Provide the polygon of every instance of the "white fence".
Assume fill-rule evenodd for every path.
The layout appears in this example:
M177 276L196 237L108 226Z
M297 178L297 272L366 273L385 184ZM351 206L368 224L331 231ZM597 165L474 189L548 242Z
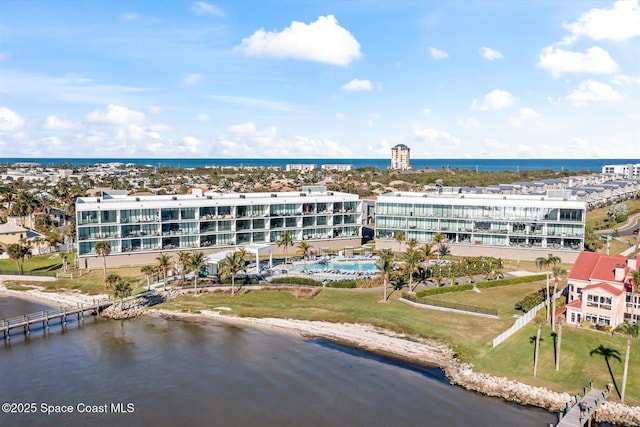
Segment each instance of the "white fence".
M535 318L537 312L546 306L546 301L544 301L532 309L516 320L514 324L508 329L495 338L493 340L493 349ZM562 294L562 290L561 290L551 297L555 300Z

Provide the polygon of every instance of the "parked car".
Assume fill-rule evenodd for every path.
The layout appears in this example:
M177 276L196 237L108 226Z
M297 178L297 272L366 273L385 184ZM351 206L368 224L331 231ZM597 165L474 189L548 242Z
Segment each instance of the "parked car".
M640 228L635 228L637 229L634 229L632 233L634 234L638 234L640 232Z

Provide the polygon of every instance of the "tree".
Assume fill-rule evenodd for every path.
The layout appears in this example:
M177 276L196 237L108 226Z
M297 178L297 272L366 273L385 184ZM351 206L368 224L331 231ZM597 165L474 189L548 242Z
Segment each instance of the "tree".
M545 319L540 316L536 316L534 319L534 323L536 324L537 328L537 333L535 339L534 363L533 373L534 379L537 374L537 368L539 353L539 348L541 339L540 338L542 326L546 323Z
M37 236L32 239L33 244L34 243L35 243L38 250L38 255L42 255L41 250L41 246L45 241L45 239L44 238L40 236Z
M403 240L404 242L406 238L406 234L405 232L401 230L398 230L393 233L393 238L398 242L399 246L399 251L397 252L401 252L401 247Z
M171 257L165 254L160 254L156 259L158 269L163 272L163 290L166 291L167 279L167 271L171 265Z
M535 259L535 264L538 269L546 269L546 302L547 320L551 319L550 318L550 299L549 288L550 286L549 282L550 278L549 275L551 268L561 262L560 258L553 255L554 254L549 253L547 258L539 257Z
M585 232L584 243L586 249L593 252L596 252L601 249L604 245L604 243L599 235L595 233L594 228L591 224L587 224L585 228Z
M555 302L556 298L555 297L557 290L558 281L562 278L566 276L567 272L565 269L558 265L554 265L553 268L552 273L554 277L554 286L553 293L551 297L552 305L551 311L552 331L555 332L555 311L556 307Z
M412 238L407 241L407 248L411 249L415 249L417 247L418 243L418 241L414 238Z
M120 279L115 285L113 292L114 295L114 299L119 298L121 299L121 305L122 307L124 298L129 297L132 293L131 285L127 281Z
M182 271L182 279L184 280L187 271L189 267L189 265L191 258L191 253L187 251L179 251L177 254L178 259L178 263L181 267Z
M561 344L562 334L562 329L564 322L564 317L562 316L558 316L556 320L558 328L558 331L556 339L556 352L555 369L559 371L560 359Z
M150 289L150 277L155 271L154 267L150 265L143 265L145 266L141 267L141 272L145 275L147 282L148 288L148 292Z
M393 253L389 250L382 250L379 255L379 260L375 264L376 270L380 271L383 282L384 296L383 302L387 303L387 285L391 272L394 267L394 257Z
M640 325L629 323L622 323L614 330L627 335L627 340L622 383L622 388L620 398L621 402L624 403L628 371L629 360L630 352L631 348L632 338L637 338L640 333Z
M110 242L106 241L97 241L94 246L94 250L97 255L103 257L103 261L104 273L105 279L107 275L106 257L111 253L111 246Z
M285 264L289 263L288 262L288 247L293 246L293 235L291 231L287 229L280 237L276 242L277 246L280 247L284 246L285 260Z
M222 261L219 266L220 270L220 276L226 277L231 276L232 281L231 296L235 296L235 278L238 273L242 272L246 272L245 260L242 251L238 250L227 255Z
M304 267L305 271L306 269L307 264L306 263L308 255L312 252L312 245L309 244L306 240L302 240L297 246L298 250L296 255L302 256L304 263Z
M25 259L31 255L31 248L25 244L19 243L15 243L7 245L7 252L10 258L15 261L20 275L24 273L23 267Z
M189 266L194 272L194 291L197 295L197 282L200 272L202 268L206 263L206 258L203 252L199 251L195 251L197 252L192 253L189 261Z
M613 383L619 396L622 397L618 389L610 364L609 360L612 359L616 360L620 362L621 361L619 352L616 350L605 346L601 344L596 348L590 351L590 356L592 357L595 355L602 356L605 360L610 375Z
M116 286L117 283L122 280L121 276L117 274L113 273L110 274L105 277L105 281L104 288L107 290L114 290Z
M438 253L440 258L445 257L443 256L451 255L450 249L449 249L448 245L444 244L440 244L438 247Z
M403 255L404 264L404 268L409 277L409 292L413 292L412 284L413 280L413 274L417 271L419 266L421 262L421 254L419 250L409 248Z

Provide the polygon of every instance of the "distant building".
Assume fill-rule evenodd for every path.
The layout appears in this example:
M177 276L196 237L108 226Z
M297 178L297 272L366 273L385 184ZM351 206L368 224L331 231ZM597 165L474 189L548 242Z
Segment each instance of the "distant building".
M628 164L606 165L602 166L602 174L609 174L618 175L622 177L627 179L640 178L640 162L635 164Z
M354 170L354 166L350 164L322 164L321 167L322 170L329 170L341 172Z
M315 164L286 164L285 169L286 172L295 171L305 173L313 170L317 168Z
M410 162L410 148L403 144L399 144L391 148L391 169L396 170L407 170L411 169Z

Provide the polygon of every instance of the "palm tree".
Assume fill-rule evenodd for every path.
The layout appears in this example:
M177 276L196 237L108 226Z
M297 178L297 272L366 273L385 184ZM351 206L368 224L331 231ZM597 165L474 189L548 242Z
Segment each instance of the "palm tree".
M277 246L279 247L284 246L285 260L285 264L289 263L288 262L288 247L293 246L293 235L291 231L287 229L280 237L276 242Z
M549 253L547 258L539 257L535 259L535 264L538 269L546 269L546 302L547 320L551 319L550 318L550 307L549 305L550 301L549 286L550 288L549 279L549 273L553 266L555 266L561 262L560 258L553 255L554 254Z
M232 281L231 296L235 296L235 278L238 273L242 272L246 272L245 260L242 252L238 250L231 253L226 256L219 265L220 271L221 276L228 277L226 276L231 276Z
M621 360L620 355L618 351L609 347L605 347L605 346L601 344L596 348L590 351L590 355L592 358L594 354L600 356L604 357L609 373L611 377L617 393L621 397L616 381L611 368L609 360L614 359L620 362Z
M627 335L627 340L623 374L622 385L622 389L620 399L622 403L624 403L625 393L628 373L628 369L630 352L631 348L632 338L636 338L640 333L640 325L629 323L622 323L614 330Z
M110 242L106 241L97 241L94 246L94 250L97 255L103 257L103 261L104 275L106 279L107 273L106 258L111 252L111 246Z
M534 317L534 322L537 327L537 333L535 339L535 343L534 362L533 375L535 379L537 372L537 367L539 355L540 338L542 326L546 323L545 319L539 316Z
M440 244L438 248L438 253L440 258L443 258L444 256L451 255L450 249L449 249L448 245L444 244Z
M191 258L191 253L187 251L180 251L177 253L178 261L178 262L182 269L182 279L184 280Z
M41 246L45 241L45 239L41 236L37 236L32 239L33 244L34 243L35 243L38 250L38 255L42 255L41 250Z
M557 289L558 281L562 278L566 276L567 272L565 269L558 265L554 265L553 268L552 273L554 277L554 287L551 302L552 300L551 319L552 331L555 332L555 308L556 310L555 301L555 296Z
M413 238L412 238L407 241L407 248L411 249L415 249L417 247L418 243L417 239Z
M166 291L167 277L167 271L171 265L171 257L165 254L162 254L157 257L156 258L158 269L163 272L163 290Z
M401 230L398 230L393 233L393 238L398 242L399 246L399 251L397 252L401 252L401 247L403 240L404 242L406 238L406 234L405 232Z
M383 280L384 296L383 302L387 303L387 283L391 273L394 267L394 257L393 253L389 250L384 250L380 252L379 257L380 258L375 264L376 269L380 272Z
M421 254L418 250L409 248L403 255L405 271L409 274L409 292L413 292L412 284L413 278L413 274L417 271L421 261Z
M558 316L556 320L558 328L557 338L556 345L556 352L555 369L559 371L560 357L561 345L562 333L562 329L564 322L564 317L562 316Z
M18 269L19 274L22 275L24 271L23 268L25 258L29 257L31 254L31 248L25 244L19 243L14 243L8 245L6 250L10 258L15 261Z
M118 282L122 280L120 275L113 273L110 274L105 277L105 281L104 288L107 290L113 290Z
M297 245L298 250L296 254L303 257L304 264L304 268L306 271L306 266L307 256L312 252L313 248L307 241L303 240Z
M194 272L194 291L197 295L197 282L201 268L206 264L206 258L203 252L199 251L195 251L197 252L192 253L189 262L189 266Z
M113 291L114 296L114 300L119 297L121 301L121 307L123 304L123 299L130 296L132 293L131 285L126 281L120 278L115 285Z
M424 257L425 269L425 271L428 271L430 266L430 260L433 256L434 255L432 243L428 242L429 243L425 243L423 247L421 248L421 252Z
M150 277L154 272L155 270L153 266L149 265L143 265L145 266L141 267L141 272L146 275L145 276L147 281L148 286L148 290L150 290Z
M437 232L439 233L435 233L432 238L432 242L434 245L438 245L444 242L446 238L446 236L441 232Z

